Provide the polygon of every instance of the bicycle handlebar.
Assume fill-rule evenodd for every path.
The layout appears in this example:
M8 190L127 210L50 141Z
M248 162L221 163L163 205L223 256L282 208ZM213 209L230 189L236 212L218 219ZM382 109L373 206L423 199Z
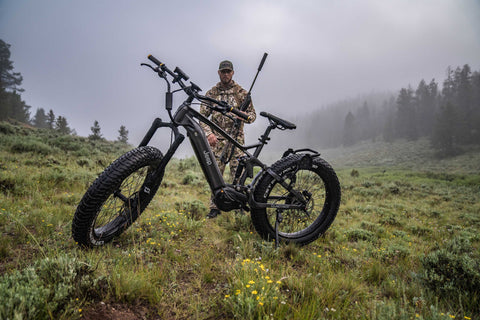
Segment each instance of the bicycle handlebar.
M162 63L152 55L150 55L152 54L148 55L148 59L154 63L159 67L165 64Z
M147 58L154 63L158 67L156 68L151 68L155 71L160 71L158 68L160 68L162 72L168 73L173 79L173 83L177 82L182 89L188 95L192 98L195 98L201 101L208 101L218 106L208 106L212 109L223 113L230 112L247 121L251 121L251 117L237 109L229 105L223 101L219 101L209 97L198 94L197 90L198 91L202 91L199 87L192 82L190 87L188 87L184 84L182 80L187 81L189 78L180 68L176 67L173 73L166 65L150 54Z

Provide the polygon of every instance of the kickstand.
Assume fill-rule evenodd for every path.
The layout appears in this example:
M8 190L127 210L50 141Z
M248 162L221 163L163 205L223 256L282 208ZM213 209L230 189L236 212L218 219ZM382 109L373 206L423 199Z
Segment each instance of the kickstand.
M279 224L282 222L283 218L280 209L277 209L276 214L275 231L275 249L278 249L279 245L279 233L278 228L279 230Z

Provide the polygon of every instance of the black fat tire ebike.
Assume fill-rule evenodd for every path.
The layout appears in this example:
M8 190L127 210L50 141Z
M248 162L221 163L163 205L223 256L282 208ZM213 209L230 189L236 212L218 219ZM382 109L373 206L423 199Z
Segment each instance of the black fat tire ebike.
M309 149L287 150L279 160L269 167L260 161L258 157L263 147L268 142L270 131L276 128L283 130L297 128L294 124L265 112L259 114L269 119L269 125L257 144L247 146L243 146L215 124L191 107L193 100L197 100L228 117L236 116L247 120L246 115L223 102L199 94L200 88L191 81L189 87L182 81L190 79L179 67L172 71L150 54L149 58L156 66L141 64L149 67L167 82L166 106L171 122L164 122L157 118L138 147L121 156L104 170L88 189L78 205L72 224L72 234L75 241L81 246L90 247L100 246L111 241L122 233L136 220L149 204L160 186L166 165L184 139L184 135L179 132L178 127L182 127L186 130L193 149L208 182L218 208L224 212L237 209L251 211L252 223L262 238L270 241L275 240L277 245L281 241L305 245L315 240L327 230L334 220L339 209L341 194L339 181L332 167L314 151ZM243 151L245 155L239 159L239 165L232 184L226 184L222 176L199 121L204 122L236 147ZM163 127L169 127L176 137L165 155L155 147L147 146L157 129ZM173 78L173 82L178 84L188 96L172 117L172 93L170 89L169 75ZM256 165L262 168L254 178L253 169ZM246 178L253 178L250 184L245 185ZM247 150L254 149L253 155Z

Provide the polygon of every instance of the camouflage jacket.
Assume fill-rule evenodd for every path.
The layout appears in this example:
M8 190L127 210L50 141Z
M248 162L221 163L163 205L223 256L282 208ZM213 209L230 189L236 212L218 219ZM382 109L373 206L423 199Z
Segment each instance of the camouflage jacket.
M224 101L235 108L239 108L247 95L247 91L237 84L232 80L228 86L224 86L221 82L217 83L213 88L206 92L206 96L220 101ZM210 120L228 133L232 134L234 123L235 122L218 112L212 110L203 104L200 106L200 113L209 118L210 116ZM256 113L252 103L251 102L246 111L246 112L250 117L251 121L247 123L250 123L254 122L256 118ZM239 142L244 143L244 134L243 130L244 122L242 121L239 129L239 133L237 139ZM200 123L207 136L212 133L212 129L204 123ZM225 139L216 133L217 138L220 140Z

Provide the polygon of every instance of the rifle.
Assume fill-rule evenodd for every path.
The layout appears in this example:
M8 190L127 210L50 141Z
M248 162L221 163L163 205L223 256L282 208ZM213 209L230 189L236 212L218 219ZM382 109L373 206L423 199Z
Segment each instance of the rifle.
M267 53L264 53L256 74L248 92L244 100L239 108L240 111L245 112L250 104L251 102L251 91L256 81L258 75L261 70L268 55ZM226 165L231 159L234 153L235 146L229 142L228 143L222 153L220 157L220 161ZM240 130L241 123L241 119L235 119L233 128L232 135L236 140ZM227 151L230 149L230 152Z

